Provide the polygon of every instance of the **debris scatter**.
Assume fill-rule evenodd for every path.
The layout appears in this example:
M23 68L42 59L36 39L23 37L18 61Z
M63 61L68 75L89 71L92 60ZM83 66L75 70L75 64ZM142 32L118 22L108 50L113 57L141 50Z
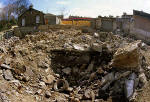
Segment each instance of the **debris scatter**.
M114 33L102 32L92 32L84 33L78 29L70 28L72 29L58 29L56 30L50 29L47 31L40 31L26 36L22 40L17 37L13 37L7 40L0 42L0 100L3 102L134 102L149 102L145 101L148 97L144 92L150 91L149 86L150 73L149 62L150 55L149 54L149 46L145 44L142 47L143 42L137 39L137 41L127 37L123 37Z

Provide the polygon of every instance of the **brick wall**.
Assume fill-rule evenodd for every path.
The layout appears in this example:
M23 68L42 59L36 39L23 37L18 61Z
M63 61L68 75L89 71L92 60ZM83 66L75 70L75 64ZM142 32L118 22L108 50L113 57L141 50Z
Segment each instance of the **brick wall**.
M30 9L28 10L24 13L18 18L18 26L21 27L22 27L22 19L25 19L25 27L35 26L39 25L43 25L45 23L44 18L44 14L41 12L34 9ZM40 20L38 24L36 22L36 16L40 16Z
M146 31L150 32L150 19L144 17L138 16L134 16L135 24L134 23L134 28L141 29L145 31Z
M143 40L142 41L150 44L150 19L144 17L138 16L134 16L134 21L130 26L130 32L131 36L135 37L137 39Z

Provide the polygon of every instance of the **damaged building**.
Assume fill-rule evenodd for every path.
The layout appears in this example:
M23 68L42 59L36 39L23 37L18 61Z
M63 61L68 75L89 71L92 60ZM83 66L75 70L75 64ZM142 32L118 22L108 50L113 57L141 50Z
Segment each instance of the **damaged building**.
M150 14L146 13L142 11L140 11L134 10L133 13L133 22L131 24L130 30L131 29L130 33L134 35L137 39L140 39L148 43L150 43Z
M126 33L130 33L130 27L131 23L133 20L133 15L128 15L127 13L123 13L123 14L120 19L119 17L117 18L116 19L117 29L119 29L123 32Z
M115 30L116 30L116 25L117 27L116 23L116 19L112 17L103 17L99 16L99 17L92 20L91 23L91 27L97 30L109 32L111 32Z
M144 11L133 10L133 15L128 15L125 13L123 14L121 18L116 18L117 24L117 28L121 30L120 31L124 33L124 35L128 35L133 38L136 39L142 40L146 43L150 43L150 26L149 28L150 24L150 14L143 12Z

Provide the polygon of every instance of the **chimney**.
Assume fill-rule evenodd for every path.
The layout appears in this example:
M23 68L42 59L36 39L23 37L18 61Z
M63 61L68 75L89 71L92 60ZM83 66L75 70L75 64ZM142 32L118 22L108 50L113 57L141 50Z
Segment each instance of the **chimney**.
M29 7L29 9L32 9L33 8L33 4L32 3Z

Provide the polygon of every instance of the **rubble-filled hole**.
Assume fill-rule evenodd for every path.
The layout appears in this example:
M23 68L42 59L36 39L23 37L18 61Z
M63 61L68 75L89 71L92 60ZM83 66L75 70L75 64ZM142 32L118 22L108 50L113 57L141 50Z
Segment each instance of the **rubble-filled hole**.
M58 89L61 89L63 86L63 82L58 83L58 87L57 85Z
M83 80L84 79L90 79L87 77L84 78L85 74L89 75L90 74L93 72L96 72L98 68L102 65L106 65L110 62L112 58L112 54L105 52L99 53L101 52L89 51L80 51L72 50L74 51L64 50L53 50L51 53L51 66L55 73L56 73L60 74L61 78L65 78L69 83L70 86L79 85L79 81ZM108 70L107 67L106 70Z
M84 91L87 89L91 89L94 91L95 97L99 99L108 100L108 98L111 98L112 102L127 102L127 100L125 99L124 90L124 86L119 82L123 82L120 80L124 80L125 79L121 79L110 84L110 86L105 90L101 90L103 86L99 86L99 84L101 84L102 77L103 77L109 73L118 72L114 69L111 69L109 65L109 63L112 59L113 55L113 53L106 51L105 50L101 52L91 51L86 51L68 50L52 50L51 53L51 67L55 73L59 74L60 75L60 79L64 79L68 81L69 85L69 87L78 87L80 86L82 91L78 93L84 94ZM60 89L61 89L63 83L61 83L57 86L59 90ZM113 91L117 89L117 90L122 89L119 92L118 94L118 91ZM110 92L111 88L114 88L114 90L112 90L112 93ZM117 84L118 89L114 86L117 86L114 84Z
M67 50L55 50L51 51L51 66L54 72L60 75L60 78L63 79L67 80L69 84L69 87L76 87L80 86L82 88L91 88L94 90L94 89L98 89L102 88L98 86L98 84L102 78L103 77L107 74L104 74L106 71L107 73L112 72L112 68L111 70L108 65L111 60L112 60L113 54L109 52L105 51L101 52L89 51L85 51ZM119 97L112 97L112 100L114 100L117 102L116 100L121 100L122 96ZM98 98L100 98L106 100L108 99L107 95L103 94L103 96ZM61 83L58 87L62 87ZM97 93L94 94L98 94L98 92L99 91L94 91L97 92ZM95 87L94 85L95 83ZM122 102L124 102L123 100Z

